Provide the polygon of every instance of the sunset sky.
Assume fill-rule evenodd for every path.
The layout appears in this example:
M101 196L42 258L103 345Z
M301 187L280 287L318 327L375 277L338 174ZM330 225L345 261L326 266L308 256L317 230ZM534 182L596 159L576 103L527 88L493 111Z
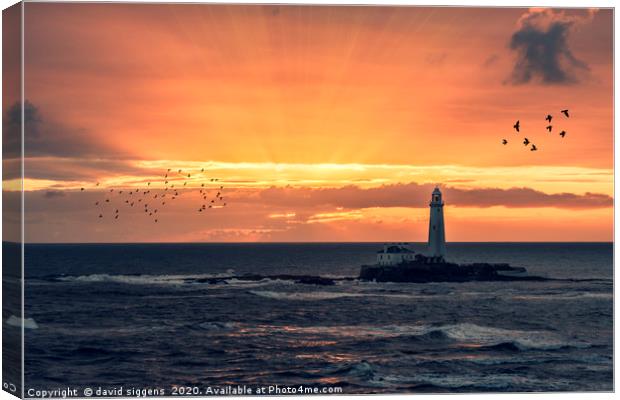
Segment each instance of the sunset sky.
M265 6L25 3L26 240L30 242L253 241L426 241L428 222L428 200L435 184L443 188L445 203L447 241L609 241L613 239L613 11L577 9ZM168 168L193 174L178 198L160 209L157 224L137 207L129 208L115 191L150 187L153 195L165 187L162 179ZM213 191L222 183L227 206L198 213L201 183ZM18 99L5 99L4 131L15 125L10 108ZM553 132L546 132L546 114L553 114ZM539 148L535 153L521 143L526 137ZM103 211L93 203L111 198ZM120 219L112 220L114 208L120 208ZM511 128L520 119L521 134ZM559 113L568 107L570 119Z

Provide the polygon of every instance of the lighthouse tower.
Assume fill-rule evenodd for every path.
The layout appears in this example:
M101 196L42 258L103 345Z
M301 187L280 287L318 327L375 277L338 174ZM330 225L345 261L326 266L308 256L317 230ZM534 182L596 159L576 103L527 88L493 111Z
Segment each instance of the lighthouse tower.
M445 235L443 208L444 204L442 200L442 194L439 188L437 186L433 191L430 205L429 233L428 240L428 249L430 257L438 257L445 258L446 254Z

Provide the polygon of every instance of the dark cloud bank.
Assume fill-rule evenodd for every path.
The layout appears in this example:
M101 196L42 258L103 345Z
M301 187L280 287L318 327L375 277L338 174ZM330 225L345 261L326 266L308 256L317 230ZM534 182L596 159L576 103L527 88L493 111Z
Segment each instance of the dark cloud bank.
M85 158L125 158L130 156L94 137L85 130L69 126L58 122L52 117L43 116L39 108L27 100L23 103L24 111L24 148L26 157L62 157ZM4 159L16 158L21 156L21 131L22 117L21 112L22 104L18 102L6 110L3 125Z
M514 84L521 84L533 81L539 81L546 84L568 84L577 82L578 71L585 71L589 69L586 63L576 58L569 47L568 39L572 26L576 23L575 19L564 18L558 15L534 13L522 19L520 29L513 33L510 42L510 48L517 53L517 57L510 80ZM545 24L539 23L544 18L552 20Z
M311 189L307 188L270 188L261 192L260 197L263 201L277 205L290 206L331 206L347 208L390 207L406 207L421 208L427 205L434 185L422 185L414 183L386 185L380 187L365 189L354 186L348 186L340 188ZM514 208L539 207L549 207L573 209L598 208L613 206L613 198L605 194L587 193L582 195L570 193L549 194L529 188L516 188L504 189L494 188L464 189L448 187L443 188L444 197L450 206L473 207L483 207L502 206Z

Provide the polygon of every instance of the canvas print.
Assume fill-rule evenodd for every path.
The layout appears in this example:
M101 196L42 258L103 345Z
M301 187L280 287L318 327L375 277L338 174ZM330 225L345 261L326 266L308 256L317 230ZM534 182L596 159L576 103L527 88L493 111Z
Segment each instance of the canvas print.
M255 395L546 392L613 392L613 9L306 5L176 4L25 2L3 11L3 390L27 398Z

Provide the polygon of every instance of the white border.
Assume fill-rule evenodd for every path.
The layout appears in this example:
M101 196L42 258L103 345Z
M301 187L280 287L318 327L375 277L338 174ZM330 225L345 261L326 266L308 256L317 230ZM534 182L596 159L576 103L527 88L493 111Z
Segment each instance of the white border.
M212 0L203 2L199 1L151 0L147 1L131 1L135 3L195 3L228 4L232 3L247 4L304 4L327 5L383 5L430 6L507 7L551 7L574 8L615 8L614 1L592 0L587 2L574 0L545 0L543 4L532 1L522 2L511 0L451 0L435 1L429 0L423 1L401 0L314 0L310 1L296 0L289 0L285 2L252 0L235 1ZM448 399L455 396L468 400L472 400L482 396L488 398L500 397L504 399L518 400L525 399L535 396L553 400L560 399L610 399L616 396L612 393L569 393L503 394L426 395L375 395L379 399L414 397L421 399ZM618 371L615 361L619 359L619 353L616 340L618 332L616 328L616 302L618 298L618 289L615 283L615 261L618 255L618 250L614 244L614 387L618 379ZM618 89L615 84L615 78L618 67L616 60L616 50L619 39L618 33L615 29L615 9L614 11L614 139L616 130L616 123L615 114L617 110L615 98L618 93ZM22 8L22 69L21 96L25 99L24 76L23 66L24 62L23 39L24 35L23 28L24 8ZM614 179L614 229L619 220L615 212L618 177L615 173ZM0 0L0 7L4 9L16 3L12 0ZM5 392L0 390L0 400L7 400L16 398ZM24 218L22 214L22 277L24 272L23 267ZM74 1L56 1L59 2L69 2L96 3L101 1L90 0ZM620 145L614 140L614 169L615 169L615 155ZM359 396L342 395L339 399L352 399ZM23 102L22 104L22 156L23 152ZM22 325L22 352L24 344L24 329ZM25 2L41 2L45 0L28 0ZM22 300L24 295L24 284L22 279ZM22 177L24 171L23 156L22 158ZM24 361L22 356L22 383ZM122 1L105 1L109 4ZM0 218L2 201L0 196ZM22 209L24 209L24 200L22 196ZM0 20L0 40L1 38L1 18ZM308 399L312 396L301 396ZM0 65L2 56L0 51ZM22 398L24 386L22 384ZM0 175L2 167L0 162ZM614 230L614 243L616 238ZM24 306L22 301L22 314ZM0 253L0 263L2 258Z

